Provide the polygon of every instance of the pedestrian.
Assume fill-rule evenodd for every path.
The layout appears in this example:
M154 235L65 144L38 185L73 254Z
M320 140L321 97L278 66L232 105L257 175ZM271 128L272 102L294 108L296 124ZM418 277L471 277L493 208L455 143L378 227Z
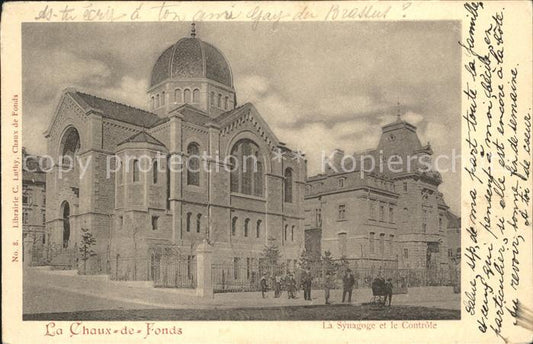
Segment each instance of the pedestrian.
M385 299L384 304L386 304L388 298L389 303L388 304L389 308L391 306L392 298L393 286L391 277L390 279L389 277L385 283Z
M260 284L262 295L263 300L267 291L267 285L266 276L264 273L260 280Z
M329 300L330 296L330 289L333 289L334 287L334 281L331 272L326 272L326 275L323 282L324 282L325 303L326 305L330 304Z
M277 273L274 278L274 296L275 298L279 298L281 296L282 284L281 276Z
M312 281L312 277L311 273L309 269L305 270L302 276L302 285L304 293L304 299L310 301L311 299L311 291Z
M296 283L296 282L293 276L289 273L286 278L287 283L286 281L288 295L288 299L295 299Z
M342 302L344 303L346 299L347 294L348 296L348 303L351 303L352 292L355 281L354 275L352 274L350 269L347 269L343 277L343 291Z

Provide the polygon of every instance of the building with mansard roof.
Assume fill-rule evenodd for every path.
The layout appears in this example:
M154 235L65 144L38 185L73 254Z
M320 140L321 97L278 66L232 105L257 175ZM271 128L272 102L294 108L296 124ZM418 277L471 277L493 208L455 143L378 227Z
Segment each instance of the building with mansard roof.
M193 29L190 37L182 38L163 52L154 64L146 97L147 111L89 94L73 88L65 89L46 133L48 154L63 165L57 164L47 176L46 227L58 262L68 261L79 248L83 232L89 232L96 238L95 255L88 258L87 269L92 273L107 273L119 280L162 280L165 284L194 279L195 249L206 239L214 250L213 259L224 279L256 280L261 253L267 243L274 243L280 248L281 258L290 268L294 265L303 247L303 205L306 168L304 160L294 158L294 153L279 140L252 103L238 104L230 64L216 47L199 39ZM172 168L172 158L179 158L185 168ZM256 157L254 165L247 165L249 156ZM283 152L277 160L274 152ZM230 168L239 165L247 168Z
M440 174L430 168L432 151L430 144L423 145L418 138L415 126L401 119L399 115L396 120L382 127L382 134L376 149L348 156L341 150L336 151L326 166L325 173L307 178L305 201L305 246L317 255L324 251L330 251L334 257L345 257L357 271L363 271L370 279L381 273L385 275L396 275L398 271L416 271L426 284L441 284L450 282L450 270L453 265L452 258L460 245L459 226L438 188L442 181ZM448 248L452 248L454 252L451 256ZM458 231L449 231L450 226Z

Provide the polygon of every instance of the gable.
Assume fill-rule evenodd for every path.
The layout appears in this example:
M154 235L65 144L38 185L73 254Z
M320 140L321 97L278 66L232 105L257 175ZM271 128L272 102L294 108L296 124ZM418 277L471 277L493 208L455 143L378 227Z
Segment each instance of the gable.
M64 132L69 127L74 127L77 129L80 139L82 150L88 145L89 136L87 133L87 115L83 108L68 94L64 93L60 99L53 117L47 129L44 134L48 141L48 155L55 156L59 154L60 142Z
M55 110L54 115L48 127L44 133L46 137L56 134L56 130L62 130L63 125L62 124L65 120L66 115L71 113L78 117L79 119L84 120L86 119L86 112L80 104L74 100L68 92L64 92L61 97Z
M269 126L252 104L246 103L240 107L228 112L222 114L214 120L220 125L221 134L220 134L222 138L230 136L231 137L236 131L240 131L244 129L251 130L268 145L270 149L276 147L281 143Z

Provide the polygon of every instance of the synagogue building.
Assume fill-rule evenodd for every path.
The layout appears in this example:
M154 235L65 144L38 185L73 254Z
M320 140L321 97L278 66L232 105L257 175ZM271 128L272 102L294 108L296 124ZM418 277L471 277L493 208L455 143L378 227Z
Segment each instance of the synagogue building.
M194 284L196 247L205 241L213 248L213 263L225 277L252 279L251 272L259 269L259 260L266 244L276 244L280 249L281 259L292 269L303 247L303 206L306 171L305 160L294 158L294 152L279 140L252 103L238 104L230 65L223 53L214 46L197 38L194 26L190 36L182 38L162 52L154 64L146 93L147 111L70 88L64 91L46 134L48 154L64 164L47 174L46 225L50 240L61 253L54 258L57 264L70 261L79 248L83 233L88 232L95 238L94 253L86 262L89 273L106 273L118 280L164 280L163 284Z

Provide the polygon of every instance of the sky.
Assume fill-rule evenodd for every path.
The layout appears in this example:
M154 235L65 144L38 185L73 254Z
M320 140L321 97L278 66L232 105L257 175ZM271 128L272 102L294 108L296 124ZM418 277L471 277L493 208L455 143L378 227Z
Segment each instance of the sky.
M220 48L232 67L238 104L253 103L279 139L293 149L302 149L308 160L308 175L321 173L322 150L329 154L335 147L350 153L376 147L381 133L381 126L394 120L399 108L402 118L417 126L419 136L423 144L430 142L434 153L448 156L460 154L461 78L460 23L452 21L419 21L415 22L345 22L261 23L254 29L250 22L223 23L201 22L196 25L197 37ZM190 34L190 23L25 23L22 27L22 78L23 144L31 154L46 154L46 144L43 133L51 120L63 89L71 86L91 94L146 109L146 94L152 67L160 54L179 39ZM460 208L460 164L454 172L442 172L444 182L440 187L449 206L457 214ZM451 169L451 161L442 160L441 168Z

